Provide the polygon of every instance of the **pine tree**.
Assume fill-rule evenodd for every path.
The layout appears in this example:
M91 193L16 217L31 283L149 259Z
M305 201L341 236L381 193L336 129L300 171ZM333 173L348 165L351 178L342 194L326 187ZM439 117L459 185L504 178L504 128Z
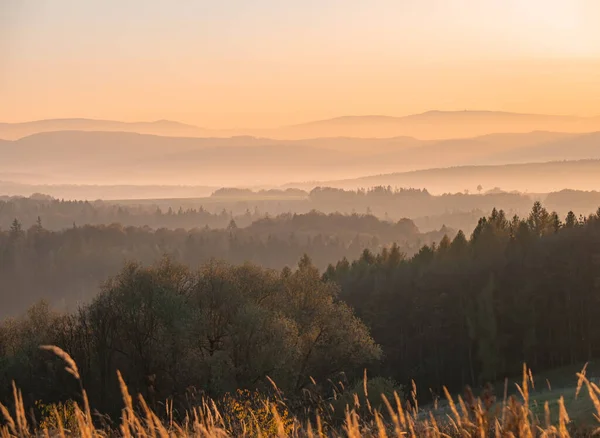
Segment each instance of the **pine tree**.
M561 220L556 212L552 212L550 216L550 225L551 229L555 234L559 231L562 226Z
M497 324L494 305L494 298L495 282L492 275L487 284L483 289L478 296L474 308L475 314L468 317L469 331L472 339L476 342L477 348L477 356L481 364L481 369L480 378L486 381L494 381L497 375L499 362L498 353L498 341Z
M444 234L443 238L442 238L438 247L438 252L441 254L447 254L451 246L451 242L447 234Z
M9 233L10 237L14 239L17 238L21 237L23 234L22 226L20 222L15 218L12 223L10 229Z
M458 254L463 254L465 253L468 246L468 242L464 233L461 229L460 229L454 238L451 244L451 249L453 253Z
M549 234L552 229L551 224L552 226L551 216L548 212L542 205L539 201L536 201L533 206L530 214L528 218L527 222L530 228L534 233L537 237L547 234Z
M565 222L565 227L568 228L573 228L577 226L578 222L578 220L576 216L573 212L574 211L569 211L566 217Z

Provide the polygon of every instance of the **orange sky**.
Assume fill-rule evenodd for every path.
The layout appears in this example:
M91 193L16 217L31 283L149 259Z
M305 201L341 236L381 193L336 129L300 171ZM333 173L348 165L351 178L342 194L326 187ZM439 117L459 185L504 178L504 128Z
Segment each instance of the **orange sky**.
M600 115L600 1L596 0L259 0L187 0L173 1L144 0L82 2L78 0L5 0L0 3L0 121L12 122L46 118L81 117L133 120L172 119L208 127L269 127L343 115L379 114L402 115L434 109L447 110L479 109L558 114Z

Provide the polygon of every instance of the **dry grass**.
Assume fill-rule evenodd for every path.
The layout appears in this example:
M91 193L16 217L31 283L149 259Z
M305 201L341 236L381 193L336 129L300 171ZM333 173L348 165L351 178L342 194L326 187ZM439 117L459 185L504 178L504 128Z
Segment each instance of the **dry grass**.
M558 400L557 419L552 421L548 400L544 404L542 419L530 406L530 385L534 384L530 370L524 367L522 383L518 387L520 397L506 397L499 403L484 396L474 397L470 392L463 398L459 396L455 399L445 390L448 407L446 416L441 412L429 412L424 415L416 403L416 389L414 385L410 401L403 402L396 393L391 401L383 396L384 408L381 413L367 404L367 414L359 415L358 396L354 406L346 406L344 423L337 428L328 427L321 416L315 415L314 420L302 423L298 419L287 417L287 408L279 402L264 401L272 423L259 422L256 412L246 412L241 421L234 425L223 415L212 400L205 400L186 414L180 423L174 422L169 411L162 417L153 412L141 396L133 398L122 376L118 374L124 405L118 430L105 430L94 424L86 393L82 386L82 406L76 403L70 427L66 427L58 410L54 409L53 422L36 425L27 417L21 392L13 385L14 407L12 411L0 403L0 412L5 424L0 427L0 437L66 437L79 436L87 438L117 436L129 437L138 436L149 438L188 437L324 437L433 437L559 437L590 435L600 432L600 428L583 431L573 430L562 395ZM583 390L587 390L595 412L594 416L600 425L600 388L588 379L585 367L579 374L575 397ZM43 348L53 352L65 362L67 371L81 383L77 366L70 356L58 347L44 346ZM364 391L367 392L366 373Z

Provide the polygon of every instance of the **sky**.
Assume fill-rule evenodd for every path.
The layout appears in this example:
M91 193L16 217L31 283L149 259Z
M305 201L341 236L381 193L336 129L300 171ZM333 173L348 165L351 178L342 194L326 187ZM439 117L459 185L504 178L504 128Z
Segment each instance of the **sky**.
M0 0L0 123L53 118L82 117L131 121L169 119L211 128L252 128L273 127L344 115L384 114L398 116L432 110L495 110L547 114L600 115L600 0L163 0Z

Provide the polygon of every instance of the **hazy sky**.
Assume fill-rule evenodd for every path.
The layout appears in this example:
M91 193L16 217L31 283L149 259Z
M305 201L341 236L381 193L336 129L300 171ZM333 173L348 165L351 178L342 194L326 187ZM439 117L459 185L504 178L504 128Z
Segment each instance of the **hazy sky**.
M600 0L163 0L0 0L0 122L62 117L85 117L133 120L173 119L208 127L266 127L336 116L370 114L402 115L434 109L481 109L600 116Z

